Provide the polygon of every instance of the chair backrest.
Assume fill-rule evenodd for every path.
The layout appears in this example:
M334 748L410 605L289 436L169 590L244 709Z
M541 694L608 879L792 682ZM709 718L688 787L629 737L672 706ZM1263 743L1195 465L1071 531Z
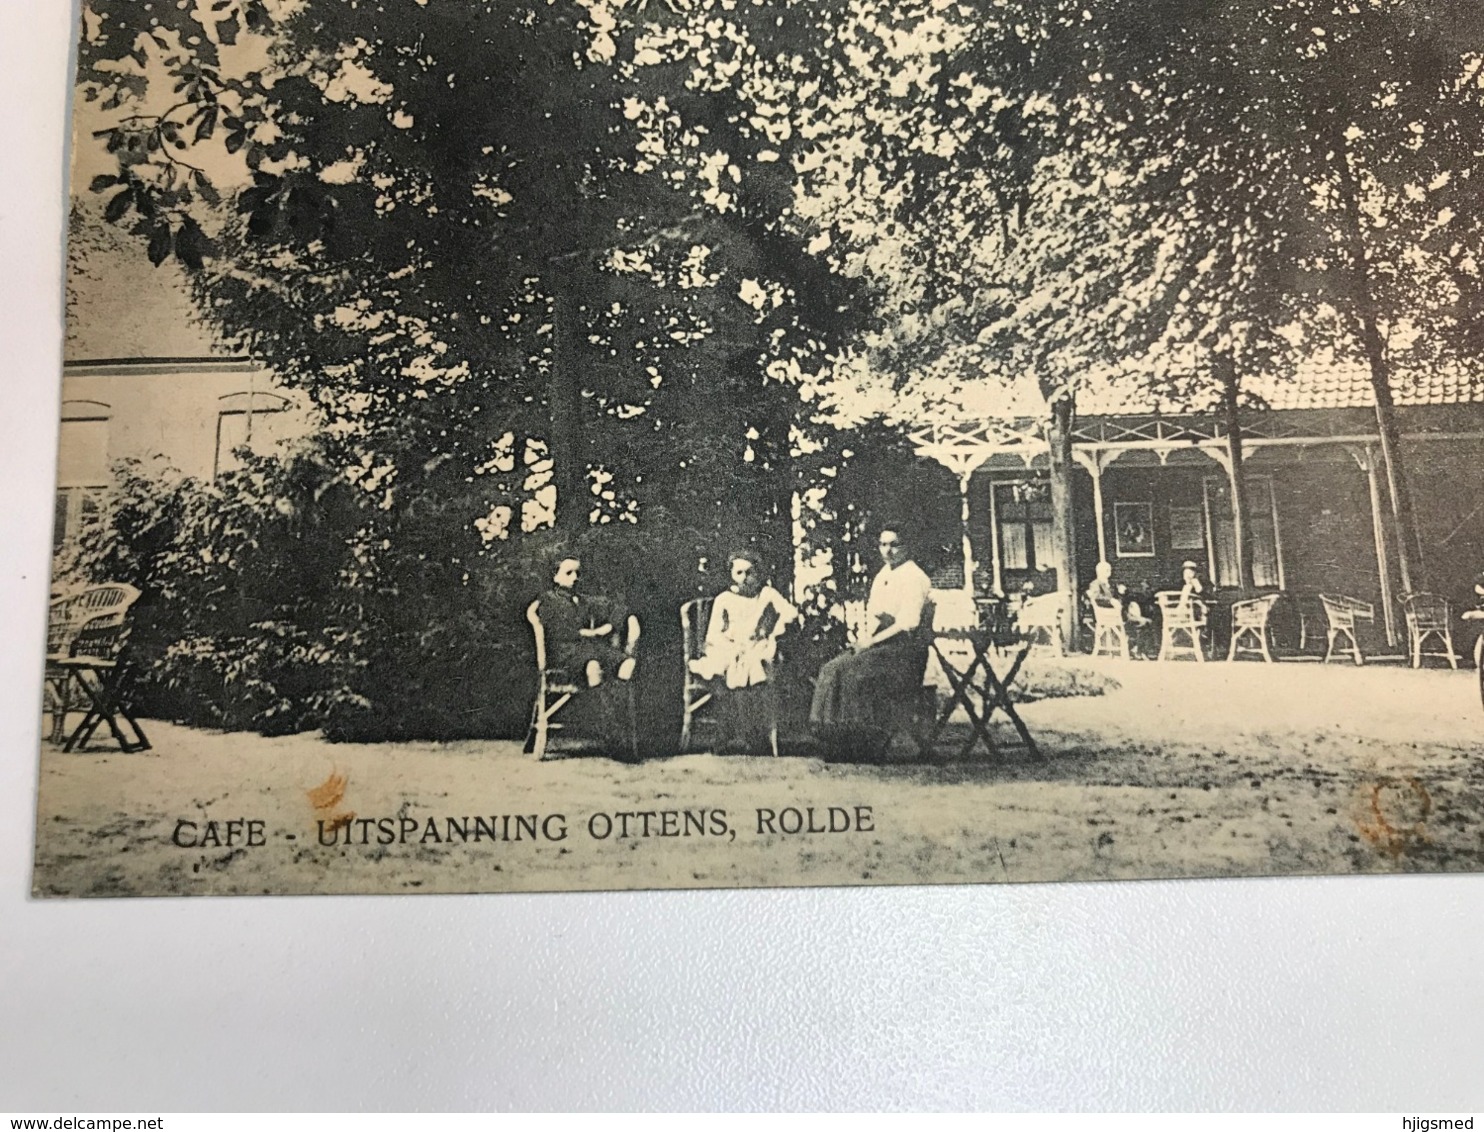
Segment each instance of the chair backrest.
M1043 629L1057 629L1060 625L1064 596L1060 591L1027 598L1022 604L1019 611L1019 623L1023 631L1029 628Z
M141 592L134 587L123 583L104 583L89 588L76 595L77 607L81 619L88 619L110 613L116 613L121 617L138 599Z
M1435 594L1423 593L1407 594L1401 599L1408 625L1416 632L1423 632L1445 630L1450 627L1450 608L1447 600Z
M129 611L141 596L138 588L122 583L103 583L52 601L50 609L47 649L48 655L60 654L102 656L121 648L128 633L112 634L119 639L113 641L105 631L125 627ZM78 640L85 630L88 638L85 643Z
M1207 611L1206 603L1202 599L1186 596L1183 591L1170 590L1157 592L1155 596L1165 627L1200 626L1205 624Z
M76 625L74 615L78 594L55 598L50 605L48 622L47 655L64 654L69 647Z
M1353 630L1356 619L1374 620L1374 609L1373 605L1345 595L1333 595L1321 593L1319 597L1332 630Z
M869 635L866 623L866 603L859 601L849 601L841 604L843 619L846 626L847 638L851 643L859 643ZM924 641L931 641L935 630L936 604L930 597L924 604L921 618L915 635Z
M1272 609L1281 595L1274 593L1232 603L1231 607L1233 628L1249 627L1256 628L1265 627Z
M1125 625L1121 607L1094 602L1091 603L1094 625L1100 629L1123 629Z
M979 628L979 615L974 598L961 589L933 589L928 604L924 611L922 623L936 631L965 631Z
M937 621L937 602L930 596L924 603L915 635L918 639L924 642L931 642L938 628Z
M526 617L532 628L534 641L537 671L543 674L547 669L544 627L539 614L540 598L530 602L526 612Z
M680 619L683 635L684 658L688 661L700 658L705 642L706 628L709 622L711 609L715 599L710 597L704 597L685 602L680 609Z

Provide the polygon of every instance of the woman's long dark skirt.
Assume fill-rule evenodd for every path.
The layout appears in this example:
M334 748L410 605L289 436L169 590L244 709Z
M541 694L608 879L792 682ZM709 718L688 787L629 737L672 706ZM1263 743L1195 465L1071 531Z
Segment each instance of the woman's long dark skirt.
M890 728L912 711L922 684L927 660L927 646L915 638L905 635L858 653L846 653L826 663L820 670L810 710L810 723L818 729Z

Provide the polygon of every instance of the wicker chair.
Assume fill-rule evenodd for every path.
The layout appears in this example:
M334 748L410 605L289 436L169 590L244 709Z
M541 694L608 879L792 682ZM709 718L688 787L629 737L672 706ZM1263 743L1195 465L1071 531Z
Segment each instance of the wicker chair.
M1016 622L1020 636L1025 641L1033 644L1038 642L1038 638L1044 637L1047 644L1056 649L1058 653L1065 654L1066 646L1062 614L1065 596L1061 591L1026 598L1021 604L1016 616Z
M1161 591L1155 595L1161 614L1161 645L1157 659L1162 661L1175 659L1181 655L1188 655L1200 663L1205 660L1203 637L1207 624L1207 605L1200 599L1186 596L1182 591ZM1181 635L1186 639L1184 645L1180 641Z
M538 684L532 706L531 719L524 747L526 754L534 753L538 759L544 758L551 732L564 729L566 724L554 718L574 698L590 690L586 683L577 679L580 675L549 665L547 653L544 627L540 617L538 599L527 608L526 615L533 632ZM638 758L637 729L633 680L624 681L626 691L630 756ZM634 657L641 630L637 617L629 616L624 648L629 657Z
M699 676L690 669L690 661L701 658L704 648L706 633L714 598L702 598L687 602L680 608L685 667L683 687L683 712L680 745L681 753L692 751L699 729L715 731L718 723L713 714L704 710L714 702L720 682ZM770 711L769 741L771 753L775 758L779 755L777 690L773 680L774 669L770 663L767 667L768 675L767 685Z
M1407 594L1401 600L1408 629L1412 667L1419 668L1423 657L1445 658L1453 669L1459 666L1451 635L1451 613L1449 604L1443 597L1426 593ZM1424 652L1424 645L1429 637L1435 637L1441 644L1443 651Z
M1320 593L1319 597L1324 609L1328 623L1327 634L1328 642L1324 662L1329 662L1335 654L1337 644L1342 636L1349 639L1349 651L1357 667L1363 664L1363 657L1356 633L1356 621L1361 620L1374 621L1375 614L1373 605L1344 595L1333 595Z
M1264 661L1271 663L1273 658L1269 650L1268 635L1268 624L1270 615L1280 596L1277 592L1236 602L1231 607L1231 637L1227 660L1234 661L1241 654L1251 654L1261 656Z
M49 625L44 700L52 721L51 741L64 743L65 752L84 749L100 726L106 725L124 754L150 749L150 744L119 691L120 661L131 631L130 610L140 596L138 589L122 583L105 583L53 601ZM66 715L81 709L84 717L69 736L66 732Z
M1121 607L1092 602L1093 656L1106 654L1129 659L1128 632Z

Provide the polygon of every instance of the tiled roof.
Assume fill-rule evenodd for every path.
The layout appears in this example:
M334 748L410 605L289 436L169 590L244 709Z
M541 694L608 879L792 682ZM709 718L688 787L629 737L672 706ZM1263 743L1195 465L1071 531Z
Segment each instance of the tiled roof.
M1375 405L1367 366L1361 361L1309 360L1298 363L1291 379L1267 377L1244 378L1243 393L1257 398L1272 410L1300 410L1366 408ZM1469 372L1459 367L1422 372L1406 371L1393 374L1392 386L1395 403L1404 406L1484 403L1484 372ZM1131 381L1090 382L1077 393L1079 416L1100 416L1213 411L1214 403L1182 403L1141 390Z

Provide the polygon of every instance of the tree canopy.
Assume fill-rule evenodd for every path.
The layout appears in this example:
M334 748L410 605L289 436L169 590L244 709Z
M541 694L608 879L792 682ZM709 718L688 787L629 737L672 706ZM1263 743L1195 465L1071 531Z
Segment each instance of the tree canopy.
M1475 193L1484 27L1443 0L1276 0L918 1L562 0L540 5L510 0L221 0L184 6L89 0L79 78L90 121L117 164L91 181L112 221L133 227L157 262L173 256L190 269L209 319L315 398L354 478L393 513L420 496L458 511L468 554L562 513L569 528L636 520L647 508L714 537L741 529L785 548L794 533L794 497L810 499L849 463L851 429L1015 400L1004 388L1031 381L1047 404L1071 409L1085 382L1127 380L1198 409L1229 393L1228 374L1281 373L1300 350L1367 358L1384 398L1403 367L1471 356L1484 297Z

